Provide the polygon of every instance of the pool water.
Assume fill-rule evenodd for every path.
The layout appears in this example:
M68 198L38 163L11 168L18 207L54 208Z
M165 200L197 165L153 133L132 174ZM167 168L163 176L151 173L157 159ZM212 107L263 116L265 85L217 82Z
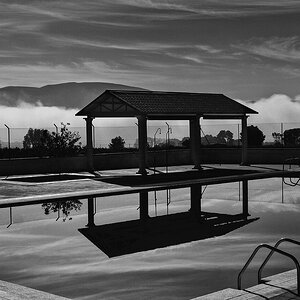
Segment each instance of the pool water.
M208 239L118 257L110 259L81 234L78 230L87 224L86 201L82 200L82 204L78 210L73 209L67 217L57 211L50 211L45 215L45 208L40 205L13 208L13 223L8 229L9 219L9 209L0 209L1 226L0 231L0 279L35 288L74 299L188 299L229 287L236 287L237 274L255 247L260 243L273 243L285 236L299 240L300 225L299 221L300 203L300 187L284 187L284 204L282 198L281 181L276 179L249 182L249 211L252 217L259 217L260 219L225 235ZM122 196L97 199L95 221L97 225L136 219L139 215L137 195ZM203 210L233 214L241 212L242 208L240 200L238 183L211 186L207 188L203 196ZM187 211L189 207L189 189L171 190L171 203L168 208L169 213ZM275 255L264 273L267 275L293 268L293 264L284 258ZM166 214L166 191L161 191L157 193L158 202L157 211L154 206L153 193L150 199L150 216ZM255 259L245 275L243 286L256 285L255 272L265 253ZM288 250L300 259L300 250L295 246L283 245L281 249Z

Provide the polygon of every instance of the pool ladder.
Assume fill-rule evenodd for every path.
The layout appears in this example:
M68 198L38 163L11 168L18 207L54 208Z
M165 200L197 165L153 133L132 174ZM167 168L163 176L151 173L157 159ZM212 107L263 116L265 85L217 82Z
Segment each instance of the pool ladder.
M298 260L291 254L285 251L278 249L279 245L285 242L295 244L300 246L300 242L289 238L283 238L279 240L278 240L276 244L273 246L271 246L267 244L261 244L256 247L249 258L244 266L238 275L238 289L241 290L242 288L242 276L253 259L257 253L260 249L265 248L270 250L270 252L261 265L258 271L258 284L263 283L262 276L262 272L267 263L274 253L275 252L280 254L291 259L295 264L297 272L297 293L300 297L300 266Z

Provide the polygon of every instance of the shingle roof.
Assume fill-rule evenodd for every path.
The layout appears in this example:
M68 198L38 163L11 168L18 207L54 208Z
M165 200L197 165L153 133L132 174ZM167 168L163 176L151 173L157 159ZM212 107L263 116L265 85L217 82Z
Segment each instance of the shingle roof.
M111 90L107 90L79 112L76 115L93 115L93 111L97 105L98 105L108 97L112 97L127 104L141 114L150 115L184 115L197 114L201 115L205 114L218 115L226 115L255 114L257 112L222 94L202 93L174 92L146 91ZM100 112L99 117L102 116Z

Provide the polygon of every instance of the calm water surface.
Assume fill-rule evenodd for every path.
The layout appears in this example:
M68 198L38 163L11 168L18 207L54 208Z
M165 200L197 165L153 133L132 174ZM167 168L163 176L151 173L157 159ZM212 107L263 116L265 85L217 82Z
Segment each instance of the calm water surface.
M261 217L258 221L249 224L223 236L145 252L110 259L77 231L87 223L86 208L86 201L82 201L82 206L78 212L72 211L69 217L64 221L62 215L56 222L57 212L45 215L41 205L13 208L14 224L7 229L9 209L0 209L0 279L20 284L75 299L188 299L228 287L236 287L237 274L256 245L263 242L272 243L285 236L300 240L299 235L300 187L284 187L284 204L282 204L281 179L268 179L249 183L250 212L252 217ZM138 195L128 195L126 196L97 199L96 224L102 224L138 218ZM238 183L215 186L209 186L204 193L203 210L214 212L241 213ZM188 210L188 189L172 190L169 214ZM287 259L275 256L267 270L266 275L294 267ZM246 276L245 287L255 283L255 271L262 260L262 255L254 261ZM166 192L158 192L158 215L166 214ZM300 258L300 251L295 247L283 246L282 249L290 251ZM150 213L153 217L155 213L152 198L150 199Z

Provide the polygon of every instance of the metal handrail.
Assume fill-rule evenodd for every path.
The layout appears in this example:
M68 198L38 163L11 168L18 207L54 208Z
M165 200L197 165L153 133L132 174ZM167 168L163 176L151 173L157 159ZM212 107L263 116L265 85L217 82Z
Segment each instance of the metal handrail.
M300 158L296 157L292 158L284 159L282 169L283 173L285 170L285 164L287 163L289 164L289 168L291 168L291 165L294 164L298 164L300 167ZM291 177L289 180L291 182L287 182L285 179L284 174L282 176L282 180L285 184L293 187L299 185L300 179L300 178L294 182L293 182Z
M292 259L296 266L297 272L297 292L299 296L300 294L300 276L299 278L300 270L300 266L298 260L292 255L286 252L276 248L267 244L261 244L255 248L248 260L240 272L238 276L238 289L241 290L242 282L242 276L245 271L256 254L261 248L266 248L273 251L278 253L291 259Z
M273 249L268 255L264 261L261 265L258 271L258 283L260 283L262 282L261 277L262 279L262 272L265 266L271 257L274 253ZM300 246L300 242L289 238L283 238L279 240L278 240L274 246L274 248L278 248L278 246L284 242L287 242L295 244Z

